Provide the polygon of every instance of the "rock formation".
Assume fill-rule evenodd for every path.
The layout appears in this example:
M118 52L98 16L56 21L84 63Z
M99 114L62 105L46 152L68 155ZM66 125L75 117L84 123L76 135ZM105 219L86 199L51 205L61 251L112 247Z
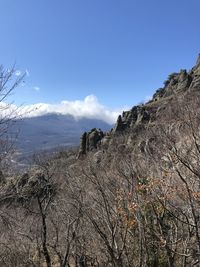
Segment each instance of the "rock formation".
M167 101L175 96L178 96L185 93L190 90L197 90L200 86L200 53L199 55L196 64L190 71L184 69L179 72L175 72L169 75L167 80L164 83L164 87L158 89L155 93L150 101L144 104L135 106L129 111L124 111L118 118L116 124L113 129L109 132L105 134L100 130L94 129L87 133L86 132L82 135L80 147L79 152L79 156L85 154L89 151L96 149L101 146L103 148L107 147L113 135L119 134L126 130L130 129L153 122L158 114L164 107L163 103L165 100Z
M90 132L86 133L86 132L82 135L81 140L80 148L79 151L79 155L78 157L85 154L89 151L91 151L97 148L100 142L103 138L104 137L104 133L99 129L93 128Z

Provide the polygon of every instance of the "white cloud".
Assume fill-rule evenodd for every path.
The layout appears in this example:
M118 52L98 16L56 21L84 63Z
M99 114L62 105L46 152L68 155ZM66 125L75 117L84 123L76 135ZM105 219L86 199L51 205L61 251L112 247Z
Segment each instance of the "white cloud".
M19 76L23 73L19 70L16 70L15 73L16 76Z
M24 117L34 117L44 115L48 113L57 113L65 115L69 114L73 116L77 119L84 117L94 119L99 119L111 124L115 123L117 118L119 114L121 114L123 110L127 110L127 108L121 108L112 110L106 107L99 103L98 99L94 95L90 95L81 100L76 100L72 101L64 100L57 104L40 103L29 105L24 106L18 110L18 114ZM10 106L10 110L15 110L18 108L14 105Z
M40 92L40 87L36 86L34 86L33 89L38 92L39 90Z

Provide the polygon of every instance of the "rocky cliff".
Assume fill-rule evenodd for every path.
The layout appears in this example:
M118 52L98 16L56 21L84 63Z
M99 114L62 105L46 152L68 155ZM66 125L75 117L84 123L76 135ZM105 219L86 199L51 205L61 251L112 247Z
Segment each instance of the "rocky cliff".
M199 53L197 61L195 65L192 69L188 71L184 69L177 72L170 74L165 82L163 87L158 89L155 93L150 101L144 104L135 106L129 111L124 111L118 118L116 123L114 127L111 131L107 133L103 133L100 129L93 128L90 132L86 132L82 135L79 152L79 157L80 157L88 152L96 149L101 147L105 149L109 144L113 136L117 135L126 131L137 128L138 126L147 124L151 123L156 120L162 110L164 110L166 105L168 105L171 100L177 98L193 91L199 90L200 86L200 55Z

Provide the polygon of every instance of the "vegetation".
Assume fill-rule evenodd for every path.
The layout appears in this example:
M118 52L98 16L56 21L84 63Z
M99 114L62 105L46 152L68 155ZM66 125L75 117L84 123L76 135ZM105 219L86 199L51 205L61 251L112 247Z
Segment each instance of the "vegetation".
M200 265L200 170L199 166L200 158L200 96L198 91L174 97L170 102L160 109L155 120L148 123L140 123L122 133L112 135L112 141L107 148L92 151L80 159L77 159L77 151L62 152L53 157L41 155L35 156L34 165L22 176L4 174L5 178L0 187L0 266L44 266L51 267L55 266L64 267L108 266L117 267L183 267ZM158 101L150 105L160 105Z

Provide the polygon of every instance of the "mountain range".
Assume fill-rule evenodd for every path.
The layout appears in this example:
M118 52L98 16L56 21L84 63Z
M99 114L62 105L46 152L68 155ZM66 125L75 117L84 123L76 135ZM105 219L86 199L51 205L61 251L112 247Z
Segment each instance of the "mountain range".
M18 152L23 155L27 154L32 154L36 152L61 148L73 147L79 145L80 137L83 132L95 127L100 128L104 131L108 131L112 126L103 121L95 119L82 118L76 119L70 115L64 115L55 113L51 113L42 116L26 118L22 119L16 121L11 129L13 137L15 135L15 145Z

